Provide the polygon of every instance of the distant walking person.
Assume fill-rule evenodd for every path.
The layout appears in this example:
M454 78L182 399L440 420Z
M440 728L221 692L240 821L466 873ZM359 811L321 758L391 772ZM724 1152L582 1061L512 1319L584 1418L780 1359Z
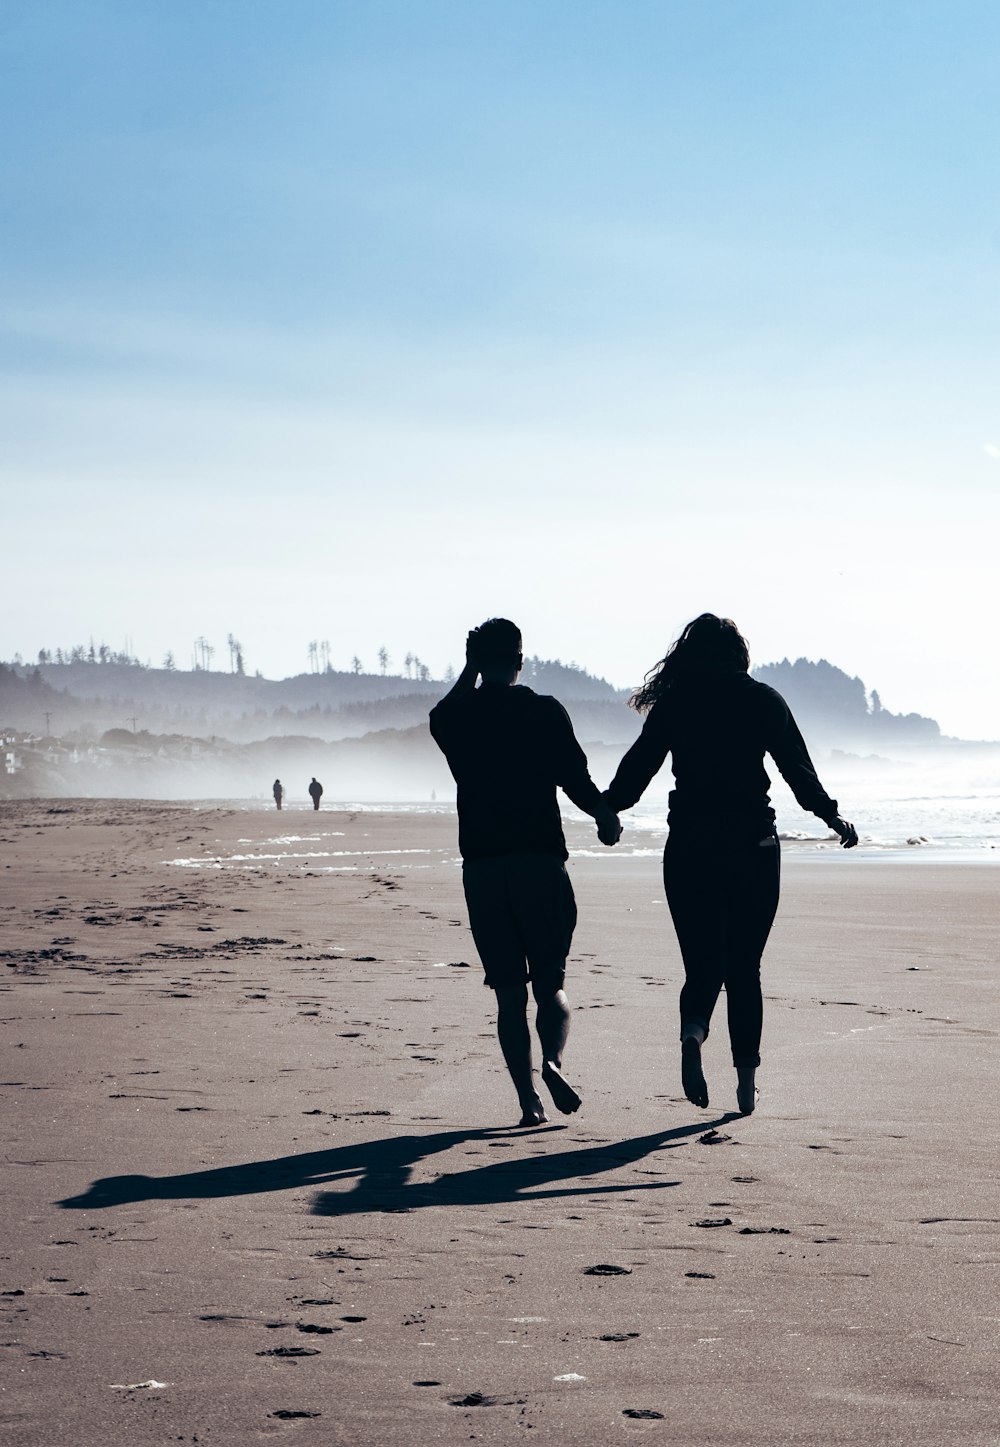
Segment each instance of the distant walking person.
M523 663L520 631L509 620L494 618L468 634L465 667L452 689L430 712L430 731L445 755L458 787L459 843L471 930L485 971L485 982L497 995L499 1043L521 1106L520 1126L535 1126L548 1119L534 1083L531 1036L527 1021L528 981L537 1006L536 1025L542 1056L541 1075L557 1108L566 1115L579 1109L580 1097L560 1073L571 1014L564 987L566 960L576 921L576 904L564 861L568 858L556 794L557 784L580 809L597 820L599 839L609 847L618 841L622 827L589 776L586 758L575 737L568 715L558 701L515 683Z
M668 831L663 864L666 894L683 961L686 980L679 996L683 1088L689 1101L704 1108L709 1100L700 1054L719 993L725 985L732 1056L737 1072L737 1104L742 1115L753 1113L757 1098L755 1082L762 1026L760 963L779 900L780 850L762 757L769 752L802 808L819 816L849 849L859 842L854 826L839 817L838 804L822 789L798 728L784 699L774 689L749 677L748 647L733 621L706 612L689 623L629 702L647 717L641 735L625 755L605 797L616 812L634 806L670 752L676 785L669 797Z
M314 810L319 810L320 806L320 801L324 791L321 783L314 777L308 787L309 796L312 798Z
M279 779L275 779L273 786L272 791L277 810L281 811L284 794L284 788Z

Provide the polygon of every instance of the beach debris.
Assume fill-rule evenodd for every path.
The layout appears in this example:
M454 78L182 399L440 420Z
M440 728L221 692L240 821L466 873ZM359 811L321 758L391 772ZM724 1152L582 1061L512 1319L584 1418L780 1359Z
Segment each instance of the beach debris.
M711 1145L732 1141L731 1136L714 1128L698 1137L698 1142L702 1144Z
M295 1346L279 1346L275 1348L259 1350L255 1355L282 1358L294 1358L310 1356L319 1354L319 1349Z
M727 1215L726 1217L708 1218L704 1218L697 1220L691 1224L696 1227L703 1228L718 1228L732 1225L732 1220Z
M278 1409L268 1415L279 1420L290 1420L308 1418L315 1418L321 1415L320 1410L304 1409Z
M613 1264L603 1263L599 1263L585 1269L582 1274L597 1276L614 1276L631 1274L631 1268L627 1268Z
M130 1391L145 1389L154 1390L164 1389L171 1384L150 1378L151 1379L129 1384L109 1384L110 1389Z
M684 1273L687 1278L700 1279L715 1279L715 1273L692 1270Z
M739 1229L739 1234L747 1235L762 1234L790 1234L789 1228L785 1228L774 1226L746 1226Z
M413 1382L413 1385L417 1387L431 1387L440 1386L441 1384L440 1380L430 1379L421 1379Z
M653 1420L664 1419L664 1414L654 1409L640 1409L631 1408L627 1409L623 1409L622 1415L631 1419L648 1420Z
M631 1339L638 1338L639 1332L625 1332L623 1333L610 1333L601 1335L598 1340L610 1342L622 1342Z
M301 1333L324 1334L330 1334L343 1329L342 1327L321 1325L312 1323L300 1323L296 1323L296 1329Z
M492 1406L498 1400L479 1391L473 1391L464 1397L450 1399L450 1405L465 1407Z
M557 1382L581 1382L586 1380L585 1376L574 1372L570 1372L554 1376L553 1380Z

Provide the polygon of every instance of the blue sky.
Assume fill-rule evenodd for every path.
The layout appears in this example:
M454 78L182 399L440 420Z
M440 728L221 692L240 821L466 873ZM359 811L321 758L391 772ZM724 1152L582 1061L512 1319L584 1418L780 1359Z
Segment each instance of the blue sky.
M154 660L236 631L252 665L272 675L304 669L309 639L329 638L335 664L414 650L436 671L460 659L466 627L495 612L518 619L530 652L575 659L623 684L637 680L688 617L708 607L738 619L757 659L822 655L865 678L891 708L932 713L954 734L1000 736L993 642L1000 445L997 348L1000 188L999 12L992 3L737 3L733 0L327 3L24 3L8 0L1 18L0 416L7 547L0 656L95 636Z

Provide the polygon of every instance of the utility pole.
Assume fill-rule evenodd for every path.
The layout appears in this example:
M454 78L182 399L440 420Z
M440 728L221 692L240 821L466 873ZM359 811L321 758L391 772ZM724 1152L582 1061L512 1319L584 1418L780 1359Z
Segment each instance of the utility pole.
M51 733L50 726L51 711L44 711L44 715L46 720L46 736L50 736Z
M134 716L126 720L132 724L132 730L134 734L136 731L136 727L137 721Z

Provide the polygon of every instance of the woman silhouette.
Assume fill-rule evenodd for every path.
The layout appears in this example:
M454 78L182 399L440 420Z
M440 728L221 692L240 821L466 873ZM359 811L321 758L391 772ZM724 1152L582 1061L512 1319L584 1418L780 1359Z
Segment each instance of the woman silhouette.
M684 964L685 980L680 997L682 1080L686 1097L701 1108L709 1103L700 1055L715 1004L724 984L740 1114L754 1111L762 1020L760 963L779 899L780 851L762 756L769 753L801 806L825 821L847 849L858 843L855 828L840 817L837 804L822 788L792 714L780 693L750 677L748 647L733 621L706 612L689 623L629 702L647 717L640 737L624 757L605 797L615 812L634 806L670 752L676 785L669 797L668 832L663 862L666 894Z

